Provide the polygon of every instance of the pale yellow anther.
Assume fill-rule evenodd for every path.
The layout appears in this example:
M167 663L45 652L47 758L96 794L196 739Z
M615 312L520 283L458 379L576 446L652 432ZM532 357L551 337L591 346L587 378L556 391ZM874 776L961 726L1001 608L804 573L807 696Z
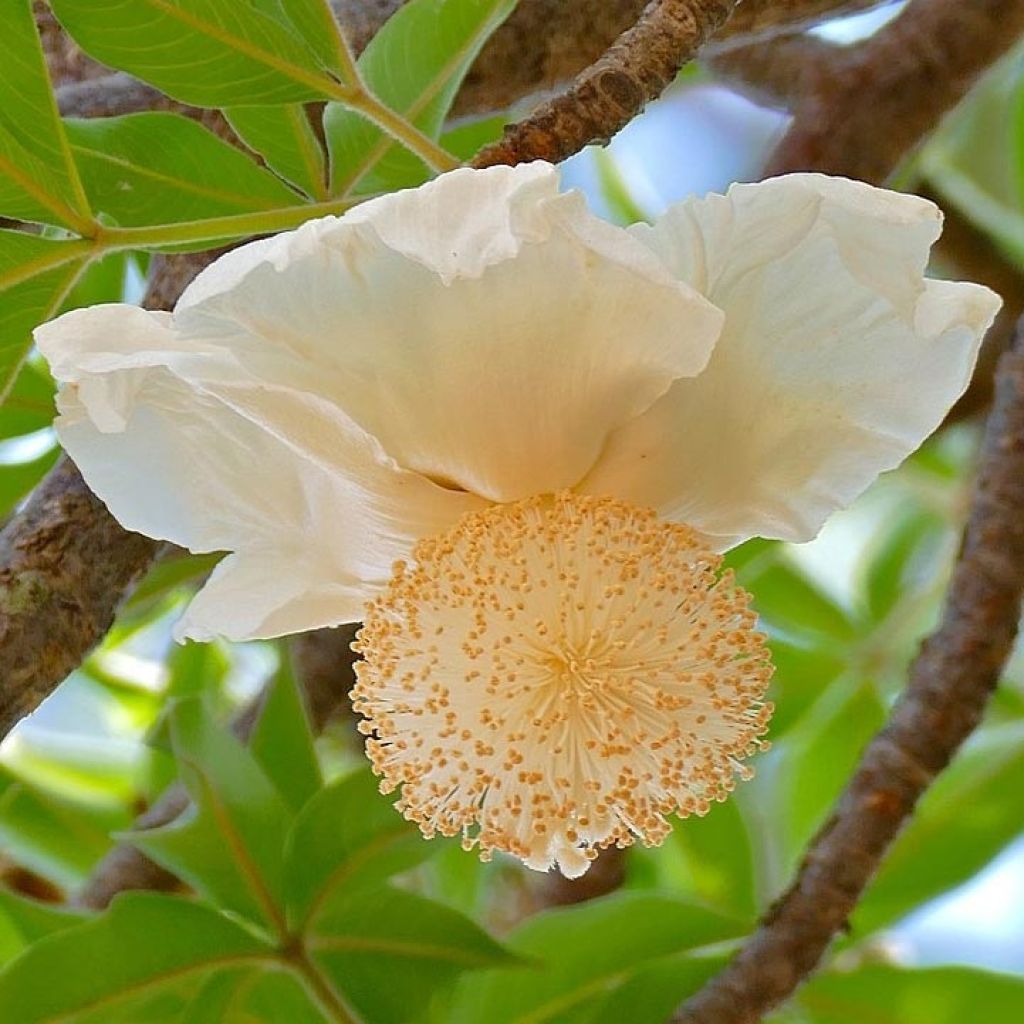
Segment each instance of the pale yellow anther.
M690 527L662 522L653 512L611 499L561 493L493 507L468 515L449 533L420 542L409 564L399 564L386 591L370 605L356 646L363 656L353 694L356 710L366 718L367 750L386 791L402 788L397 807L427 835L461 836L464 847L511 853L541 871L556 863L570 877L584 872L600 847L661 843L670 830L668 814L702 814L750 772L739 762L759 749L771 708L762 700L772 669L763 635L756 632L748 598ZM420 642L425 635L435 639L427 651Z

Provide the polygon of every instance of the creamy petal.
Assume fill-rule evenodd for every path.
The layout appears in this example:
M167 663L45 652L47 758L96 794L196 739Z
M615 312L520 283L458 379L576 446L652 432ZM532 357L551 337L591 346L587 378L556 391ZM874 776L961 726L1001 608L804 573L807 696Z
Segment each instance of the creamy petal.
M653 226L635 232L680 275L726 312L725 328L706 370L697 379L677 381L663 398L612 436L600 461L580 489L626 498L698 527L724 547L753 535L798 541L812 538L830 512L851 502L880 472L895 467L935 429L968 383L982 336L999 308L999 297L979 285L924 280L928 252L941 229L941 212L928 201L822 175L790 175L674 206Z
M315 409L299 418L300 399L287 390L251 378L223 352L198 353L171 329L169 318L125 305L78 310L38 329L37 342L60 381L58 435L89 484L124 527L198 551L235 551L217 571L186 617L183 633L201 638L220 633L241 640L358 619L362 602L389 578L394 560L406 556L417 538L447 529L465 511L483 504L472 496L443 490L421 476L395 467L371 436L336 411L323 435L331 445L330 458L309 458L307 438L317 433ZM233 375L232 404L216 394L215 382ZM201 370L215 383L207 388Z
M200 345L226 348L255 378L281 381L344 412L375 437L397 463L449 486L500 501L573 485L593 466L610 432L650 406L678 379L701 371L720 330L721 312L675 278L647 247L588 213L579 194L557 194L557 174L545 164L524 167L452 172L421 188L368 202L345 217L319 220L247 252L247 246L207 269L183 297L175 313L175 330Z

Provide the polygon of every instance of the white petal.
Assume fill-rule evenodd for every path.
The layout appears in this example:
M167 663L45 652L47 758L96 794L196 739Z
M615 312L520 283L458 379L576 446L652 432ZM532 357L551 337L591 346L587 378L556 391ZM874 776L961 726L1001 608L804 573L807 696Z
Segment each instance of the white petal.
M978 285L924 280L928 251L940 231L941 213L928 201L821 175L791 175L675 206L652 228L636 232L685 279L726 312L725 329L706 370L696 380L682 380L644 414L613 435L602 458L580 489L627 498L697 526L725 546L751 535L809 540L832 511L848 504L882 471L895 467L936 428L969 381L982 336L999 308L998 296Z
M176 330L203 345L224 347L257 378L281 380L344 411L377 439L396 462L442 483L499 501L574 485L591 468L610 432L651 405L677 379L701 371L720 329L721 313L672 275L646 246L588 213L579 195L556 193L557 176L546 164L522 167L453 172L418 190L382 197L341 218L320 220L251 250L244 248L208 268L185 294L175 313Z
M463 512L482 504L471 496L443 490L422 477L395 467L372 438L336 410L321 432L331 458L310 458L308 438L318 433L317 413L284 387L252 379L223 352L200 352L171 328L169 318L125 305L77 310L37 330L37 343L60 381L58 436L89 484L124 527L198 551L238 552L221 565L188 615L182 632L199 638L221 633L236 639L295 631L359 618L362 601L388 579L395 558L407 557L415 539L448 529ZM232 405L205 384L203 373L213 381L233 376Z

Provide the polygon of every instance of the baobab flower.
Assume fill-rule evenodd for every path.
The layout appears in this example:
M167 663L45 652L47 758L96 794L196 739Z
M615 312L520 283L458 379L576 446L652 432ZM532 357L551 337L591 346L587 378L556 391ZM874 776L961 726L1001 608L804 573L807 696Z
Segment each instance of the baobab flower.
M730 790L766 729L769 659L747 596L720 567L720 552L750 536L803 540L932 432L965 386L998 299L984 287L923 278L941 215L922 199L816 175L788 176L674 206L653 227L615 228L589 214L579 194L559 194L556 170L537 165L462 171L226 254L198 277L170 315L117 304L74 311L39 329L36 339L60 384L58 434L87 481L125 527L199 551L229 552L183 616L180 636L254 639L362 619L356 707L365 718L369 755L386 791L401 788L398 807L427 834L462 835L465 845L513 853L535 868L580 874L603 845L662 841L672 814L703 813Z

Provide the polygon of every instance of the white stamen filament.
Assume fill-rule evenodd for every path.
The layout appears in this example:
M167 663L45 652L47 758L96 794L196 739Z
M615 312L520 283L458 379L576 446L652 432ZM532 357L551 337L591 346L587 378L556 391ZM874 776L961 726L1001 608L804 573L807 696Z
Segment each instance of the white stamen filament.
M564 493L500 505L466 516L452 531L418 544L412 565L398 563L386 592L371 604L356 647L363 655L353 696L368 738L367 749L385 792L402 787L397 807L427 835L459 835L485 857L500 849L543 871L555 863L570 878L583 873L600 848L631 843L659 844L669 832L668 814L702 814L750 772L740 762L759 748L771 709L762 699L771 674L771 661L745 594L690 527L661 522L654 512L611 499Z

